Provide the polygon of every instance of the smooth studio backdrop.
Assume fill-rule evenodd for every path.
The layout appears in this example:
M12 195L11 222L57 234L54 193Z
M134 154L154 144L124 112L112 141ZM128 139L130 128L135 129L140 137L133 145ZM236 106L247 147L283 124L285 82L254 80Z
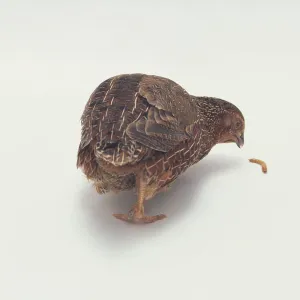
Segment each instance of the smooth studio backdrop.
M300 223L299 162L300 40L299 1L237 1L120 1L29 1L1 0L0 21L1 46L0 51L1 166L0 179L0 298L4 300L39 300L160 299L233 300L300 299L299 284L299 233ZM241 150L233 144L219 145L200 163L191 168L174 183L169 192L158 196L145 206L148 214L166 213L169 218L148 226L129 225L114 219L112 213L127 212L136 199L133 193L99 196L76 166L77 149L80 139L80 117L90 95L99 84L110 76L136 72L160 75L176 81L192 94L220 97L236 104L246 117L245 147ZM268 162L269 172L266 176L258 166L247 162L252 156Z

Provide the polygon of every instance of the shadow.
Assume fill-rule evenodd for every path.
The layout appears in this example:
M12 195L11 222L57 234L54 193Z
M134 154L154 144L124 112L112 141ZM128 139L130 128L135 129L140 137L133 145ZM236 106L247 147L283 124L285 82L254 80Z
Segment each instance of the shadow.
M97 194L92 185L88 185L79 195L80 213L83 214L84 220L89 234L101 244L101 248L105 245L110 254L115 251L120 253L144 240L158 235L163 234L164 230L173 230L175 225L179 222L185 221L190 210L201 202L201 190L207 181L212 180L213 175L224 173L237 168L242 163L235 157L227 157L223 155L212 155L190 168L175 181L167 192L159 194L145 204L145 210L146 214L151 215L162 213L166 214L168 218L151 224L130 224L116 219L111 215L114 213L127 213L135 202L136 198L133 192L124 192L117 194L110 193L103 195Z

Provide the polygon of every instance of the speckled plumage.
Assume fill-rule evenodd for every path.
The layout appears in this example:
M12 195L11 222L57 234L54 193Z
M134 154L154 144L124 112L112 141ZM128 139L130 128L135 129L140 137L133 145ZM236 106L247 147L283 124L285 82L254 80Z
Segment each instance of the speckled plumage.
M244 119L241 113L233 104L220 99L209 97L197 97L189 95L180 85L166 78L151 75L139 74L125 74L110 78L100 84L92 94L86 106L82 116L82 135L78 153L77 167L81 167L88 178L94 181L97 191L103 193L110 191L120 191L134 189L137 185L140 202L151 198L158 192L163 190L181 174L208 154L214 145L220 142L238 141L232 138L232 119L241 123L239 135L243 138L244 124ZM134 217L136 209L127 220L137 220L142 218L143 208L139 205L139 216ZM137 179L142 187L138 188Z

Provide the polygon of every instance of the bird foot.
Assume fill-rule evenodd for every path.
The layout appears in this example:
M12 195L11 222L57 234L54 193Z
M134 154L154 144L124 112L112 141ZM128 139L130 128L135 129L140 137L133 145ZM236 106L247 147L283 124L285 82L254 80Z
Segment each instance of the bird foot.
M152 223L162 219L166 218L166 215L162 214L154 216L148 216L144 215L143 209L141 210L142 209L138 210L136 207L131 210L130 210L128 214L113 214L114 217L120 220L132 223Z

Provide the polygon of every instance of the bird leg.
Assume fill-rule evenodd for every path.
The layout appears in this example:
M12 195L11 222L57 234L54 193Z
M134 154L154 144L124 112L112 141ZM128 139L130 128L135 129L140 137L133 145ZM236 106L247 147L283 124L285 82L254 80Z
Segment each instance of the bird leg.
M162 219L166 218L166 216L162 214L154 216L146 216L144 213L144 203L146 196L145 194L147 187L143 174L143 172L140 173L136 175L137 196L138 198L136 203L126 216L126 214L113 214L114 217L121 220L134 223L152 223Z

